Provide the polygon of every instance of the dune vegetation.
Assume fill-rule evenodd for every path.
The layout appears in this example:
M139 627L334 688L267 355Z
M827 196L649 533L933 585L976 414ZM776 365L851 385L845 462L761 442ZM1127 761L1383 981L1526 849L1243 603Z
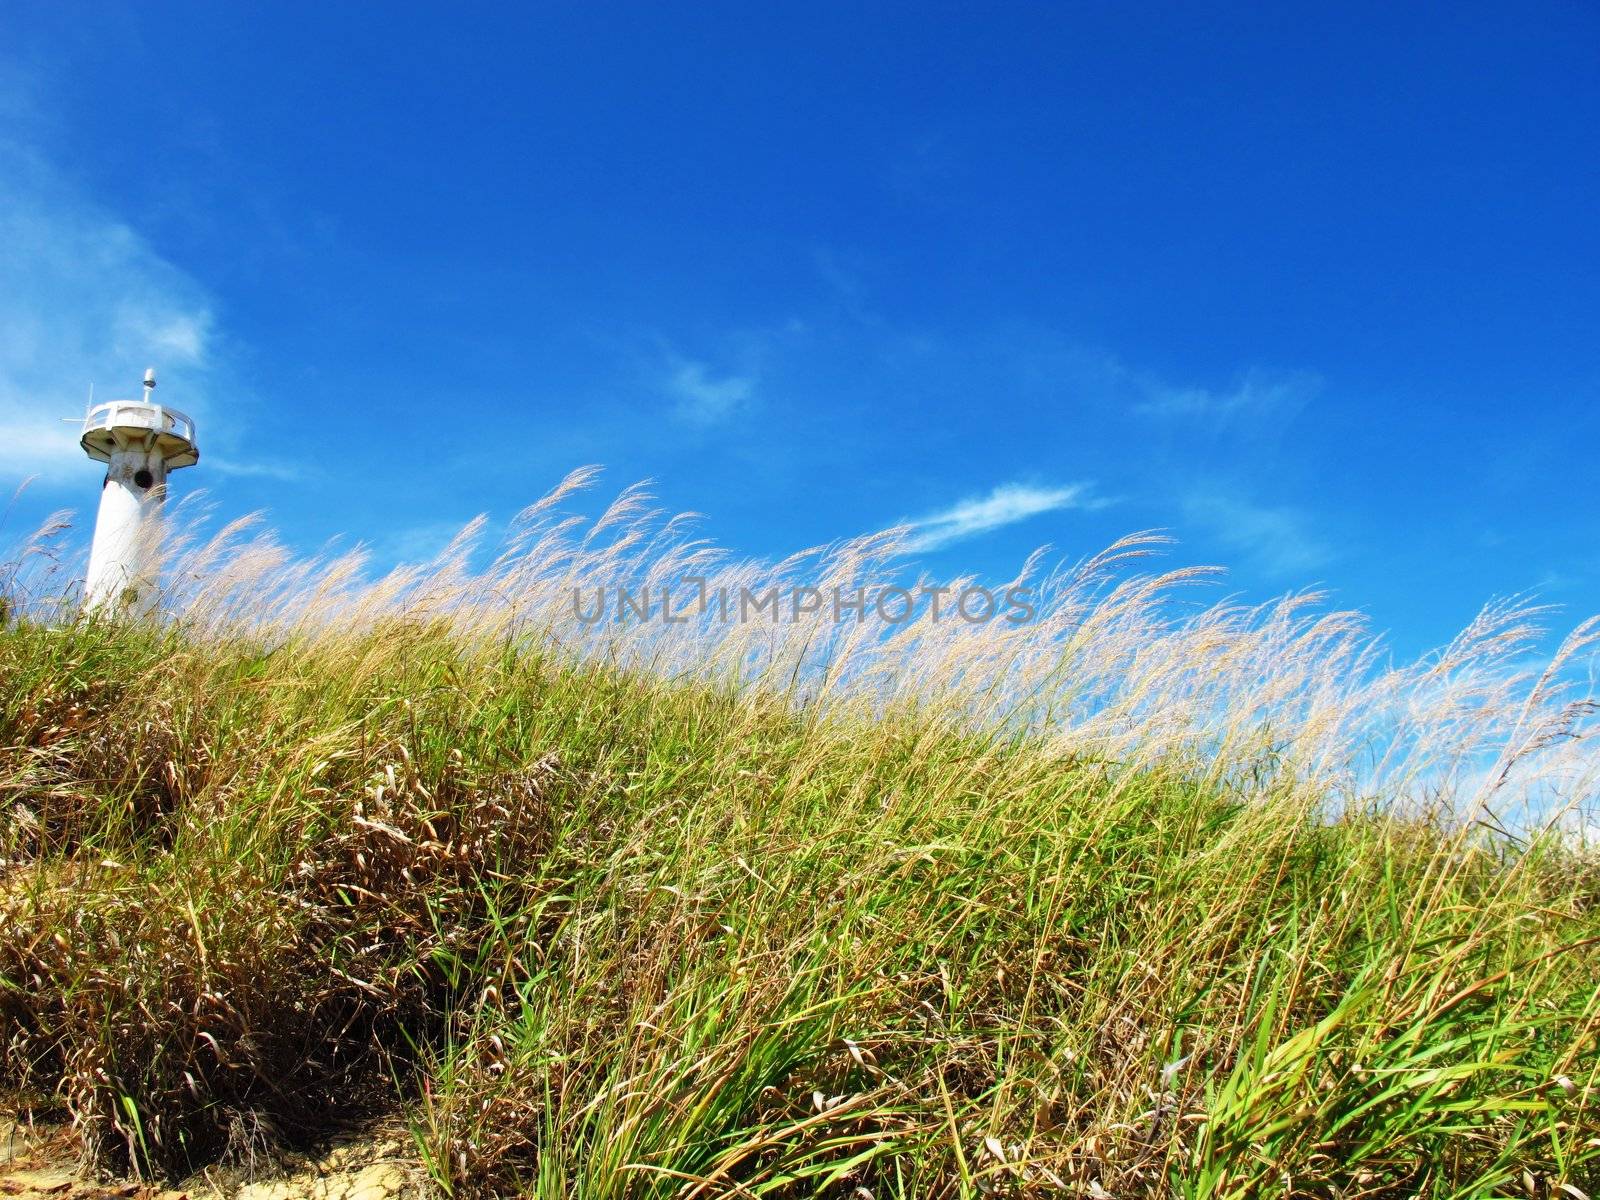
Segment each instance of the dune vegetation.
M0 647L0 1087L25 1109L69 1114L89 1156L111 1169L166 1177L308 1141L374 1114L403 1113L429 1175L444 1194L548 1197L1443 1196L1600 1194L1600 862L1591 851L1600 773L1581 667L1598 631L1583 624L1552 654L1528 603L1497 604L1438 654L1396 666L1358 618L1301 594L1258 608L1207 595L1204 571L1148 572L1160 538L1137 536L1086 562L1018 574L1038 599L1034 622L766 620L575 620L572 589L708 580L711 588L868 585L896 568L896 532L765 565L729 561L632 491L590 523L564 514L581 472L483 551L474 525L433 561L371 579L360 552L298 560L246 521L173 548L161 621L78 615L53 526L12 555Z

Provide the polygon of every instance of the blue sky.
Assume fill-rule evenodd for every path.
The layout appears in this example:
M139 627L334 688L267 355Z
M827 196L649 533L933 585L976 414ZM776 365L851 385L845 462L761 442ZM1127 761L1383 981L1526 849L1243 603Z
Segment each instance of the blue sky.
M581 463L602 462L615 486L650 476L667 508L707 513L706 533L739 552L770 557L909 519L920 521L919 556L937 573L1007 574L1040 543L1077 558L1136 528L1167 527L1182 540L1173 563L1221 563L1248 597L1323 583L1411 653L1446 640L1490 597L1533 588L1577 617L1600 610L1600 541L1589 489L1600 436L1600 9L1580 3L1446 6L526 5L511 7L26 3L9 6L0 58L0 485L38 474L4 532L18 534L56 506L91 507L99 476L59 417L79 413L90 381L101 399L134 393L145 365L161 369L161 398L199 418L203 462L174 478L175 493L203 487L228 516L264 507L288 539L309 549L340 533L391 559L427 551L480 510L503 519Z

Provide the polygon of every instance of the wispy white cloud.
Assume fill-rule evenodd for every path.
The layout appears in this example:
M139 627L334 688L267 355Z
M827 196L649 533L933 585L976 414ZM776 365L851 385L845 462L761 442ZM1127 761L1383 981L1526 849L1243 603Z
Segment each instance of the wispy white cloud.
M371 544L371 551L378 565L384 568L400 564L421 564L433 561L472 523L468 520L435 519L399 528L390 531ZM482 521L475 542L476 546L493 545L504 533L504 524L477 518Z
M858 259L832 247L822 246L814 250L812 258L817 273L832 294L843 314L852 320L868 325L880 324L879 319L870 311L868 303L868 290Z
M1322 378L1310 372L1281 372L1252 367L1231 388L1225 389L1172 385L1152 376L1134 373L1128 375L1136 395L1131 407L1137 414L1162 418L1210 417L1220 418L1242 415L1288 414L1300 408L1321 390Z
M1327 564L1335 557L1330 547L1313 533L1307 515L1291 507L1266 506L1215 491L1195 491L1185 498L1184 507L1188 519L1203 527L1225 545L1238 552L1247 563L1268 576L1279 578L1302 576Z
M380 559L402 562L418 563L430 561L443 550L465 525L467 521L433 520L392 530L377 541L373 549Z
M283 482L295 482L307 478L307 470L296 464L273 460L245 461L211 455L206 457L205 464L208 470L223 475L241 478L257 478Z
M82 481L93 474L77 443L77 430L60 418L82 414L91 382L99 399L136 395L145 366L161 368L162 397L198 417L205 411L205 379L212 365L212 308L204 288L166 260L125 223L75 192L42 158L15 143L0 143L0 246L4 246L4 286L0 288L0 483L35 475L45 487Z
M715 375L706 363L673 355L664 383L665 391L676 401L675 416L695 424L710 425L728 419L753 399L756 385L754 376L746 374Z
M15 410L0 397L0 489L7 493L26 478L48 486L76 476L88 479L85 456L78 444L73 427L66 422Z
M997 486L985 496L972 497L943 510L910 522L913 530L904 547L911 551L929 551L1052 511L1101 507L1106 501L1093 499L1086 484L1075 484L1053 487L1042 487L1020 483L1008 483Z

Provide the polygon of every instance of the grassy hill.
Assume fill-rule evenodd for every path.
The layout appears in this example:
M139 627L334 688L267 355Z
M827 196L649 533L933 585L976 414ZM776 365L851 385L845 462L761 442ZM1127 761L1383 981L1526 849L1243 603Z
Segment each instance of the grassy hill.
M0 1084L31 1108L64 1107L100 1163L162 1175L316 1136L368 1114L404 1112L433 1179L451 1194L563 1196L1576 1196L1600 1184L1600 870L1556 821L1515 826L1487 800L1591 786L1583 702L1505 670L1525 612L1501 610L1444 655L1409 669L1380 668L1350 621L1286 608L1173 610L1153 580L1105 577L1106 561L1046 581L1042 628L922 631L899 646L822 644L828 629L778 647L773 629L663 631L562 638L554 615L572 578L609 579L630 562L664 574L696 554L638 536L640 513L625 508L602 545L542 510L488 571L468 573L455 547L430 566L370 585L345 563L297 564L234 531L179 558L173 620L158 628L44 617L20 567L0 652ZM1350 720L1399 697L1414 717L1362 742ZM835 549L826 568L859 570L874 549Z

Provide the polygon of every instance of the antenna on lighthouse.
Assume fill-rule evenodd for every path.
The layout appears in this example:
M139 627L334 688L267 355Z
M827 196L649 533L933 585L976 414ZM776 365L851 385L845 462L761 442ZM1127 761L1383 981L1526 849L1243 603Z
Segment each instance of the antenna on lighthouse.
M114 609L136 617L148 614L155 602L159 569L160 519L169 471L195 464L199 458L194 423L185 413L154 403L155 369L145 371L143 399L114 401L98 405L91 403L84 419L80 443L90 458L107 464L85 583L85 608Z

